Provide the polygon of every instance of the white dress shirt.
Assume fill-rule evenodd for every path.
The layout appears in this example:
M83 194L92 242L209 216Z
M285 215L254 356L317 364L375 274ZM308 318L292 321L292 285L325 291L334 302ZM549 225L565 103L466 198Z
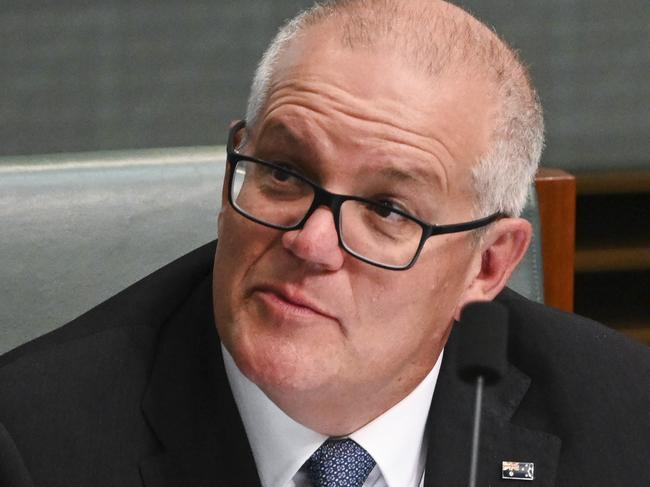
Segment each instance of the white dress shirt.
M225 367L232 391L244 425L263 487L303 487L309 485L307 475L302 466L327 437L308 428L290 418L238 369L231 355L222 345ZM439 373L442 356L442 352L432 370L410 394L390 409L349 436L369 453L377 463L362 487L417 487L423 485L426 454L426 445L424 433L427 416Z

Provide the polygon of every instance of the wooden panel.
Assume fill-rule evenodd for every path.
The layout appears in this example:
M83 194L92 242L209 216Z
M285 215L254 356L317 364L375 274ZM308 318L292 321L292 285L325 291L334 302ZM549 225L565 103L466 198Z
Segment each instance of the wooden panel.
M577 186L578 194L584 195L591 194L643 193L650 192L650 170L644 170L601 171L592 173L576 174Z
M578 248L576 252L575 270L578 272L630 271L650 269L650 244L628 244L624 242L615 244L603 245L591 247Z
M634 328L621 328L617 330L622 333L645 344L650 346L650 330L647 326L641 326Z
M538 195L542 238L542 247L544 271L544 285L545 303L551 306L573 312L574 292L575 229L576 182L575 177L562 170L557 169L541 168L536 177L536 187Z

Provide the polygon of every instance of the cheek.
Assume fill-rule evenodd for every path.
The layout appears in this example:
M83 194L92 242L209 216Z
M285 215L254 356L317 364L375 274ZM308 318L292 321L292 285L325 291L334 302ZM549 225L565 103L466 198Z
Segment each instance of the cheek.
M215 274L221 274L220 282L236 283L241 275L245 274L267 249L277 235L276 231L269 229L244 218L229 207L227 207L220 212L219 219L219 239L215 259Z
M469 239L455 239L451 237L444 247L450 249L444 253L445 257L437 260L430 268L426 273L434 278L429 281L426 291L431 305L431 312L447 320L448 327L452 324L458 306L472 280L472 265L474 253L474 247Z
M409 355L421 340L432 334L432 312L433 308L428 289L417 283L406 273L384 274L375 275L369 279L357 279L352 288L357 315L349 328L351 341L358 346L360 355L369 358L378 368L381 362L404 361L403 355Z
M244 298L245 281L255 263L264 253L268 247L268 242L261 238L264 232L257 229L258 225L242 218L231 209L227 209L220 214L220 234L215 256L213 277L214 309L215 318L222 340L227 341L226 335L228 331L225 324L233 321L234 310L240 308Z
M359 316L367 325L366 334L370 336L369 340L375 342L387 337L384 341L385 348L401 346L417 348L423 343L433 344L445 337L453 320L453 315L456 305L466 286L470 253L464 244L450 239L439 243L439 248L428 250L411 270L385 274L376 274L371 279L358 282L355 288L367 290L354 293L358 308Z
M233 259L233 250L240 244L241 240L238 233L230 221L232 218L223 213L220 215L219 238L215 255L214 270L214 284L215 296L224 297L231 293L223 291L233 289L235 283L241 280L239 276L245 267Z

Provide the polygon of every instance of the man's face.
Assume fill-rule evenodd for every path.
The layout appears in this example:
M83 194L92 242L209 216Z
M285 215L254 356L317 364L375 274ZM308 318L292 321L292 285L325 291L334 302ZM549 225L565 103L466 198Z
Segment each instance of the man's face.
M436 236L427 241L415 266L407 271L384 270L359 261L339 247L331 210L320 207L301 230L283 232L257 224L236 213L227 203L225 190L214 273L215 320L222 340L242 371L280 405L294 397L333 397L360 405L383 400L394 403L409 392L433 366L450 330L456 309L475 274L480 257L469 233ZM401 64L398 55L340 48L327 29L314 29L307 38L289 48L280 61L265 108L243 152L262 159L284 162L332 192L392 201L423 220L438 224L455 223L473 219L470 168L487 146L493 104L479 81L451 75L433 80Z

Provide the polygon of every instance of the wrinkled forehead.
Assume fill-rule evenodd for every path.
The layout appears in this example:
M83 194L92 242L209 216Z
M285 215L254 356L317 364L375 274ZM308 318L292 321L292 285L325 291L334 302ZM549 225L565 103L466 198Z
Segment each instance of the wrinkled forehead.
M493 73L484 65L483 54L474 51L477 38L470 42L468 33L452 36L432 33L430 37L410 40L409 34L393 32L392 36L370 40L350 42L350 34L334 18L304 28L279 51L266 96L290 77L294 80L314 81L325 74L330 81L346 82L348 87L355 88L348 82L358 74L357 93L366 97L369 107L376 101L372 95L381 90L390 90L395 105L391 109L415 118L414 108L426 113L432 111L426 104L428 99L457 97L454 102L457 109L450 113L431 113L436 117L443 116L454 117L456 112L463 114L468 111L467 106L475 102L484 107L496 105L497 91ZM485 121L482 113L478 113L475 106L470 117L481 123ZM356 64L345 64L340 61L347 55L357 60ZM471 18L482 29L486 27ZM474 26L465 26L469 33ZM398 79L399 83L391 83L391 79ZM462 48L456 44L468 44ZM449 89L452 84L456 89Z
M396 54L402 65L431 76L440 75L447 71L462 71L467 74L490 77L490 63L500 51L507 52L508 48L492 29L461 8L447 2L430 0L402 0L379 5L363 2L353 2L334 10L328 15L316 17L307 22L287 45L310 44L309 37L319 39L319 44L360 50L381 55Z
M360 119L369 123L354 124L354 130L340 133L343 138L384 137L400 143L408 142L426 151L438 152L441 145L457 163L475 163L487 149L496 107L493 94L488 83L483 83L478 75L472 75L462 70L452 70L435 75L424 74L405 61L399 52L389 47L368 49L343 45L333 32L333 27L317 26L306 31L290 43L279 58L268 91L266 103L259 122L278 124L278 118L287 113L296 113L295 107L300 105L323 118L336 118L342 128L349 120Z

